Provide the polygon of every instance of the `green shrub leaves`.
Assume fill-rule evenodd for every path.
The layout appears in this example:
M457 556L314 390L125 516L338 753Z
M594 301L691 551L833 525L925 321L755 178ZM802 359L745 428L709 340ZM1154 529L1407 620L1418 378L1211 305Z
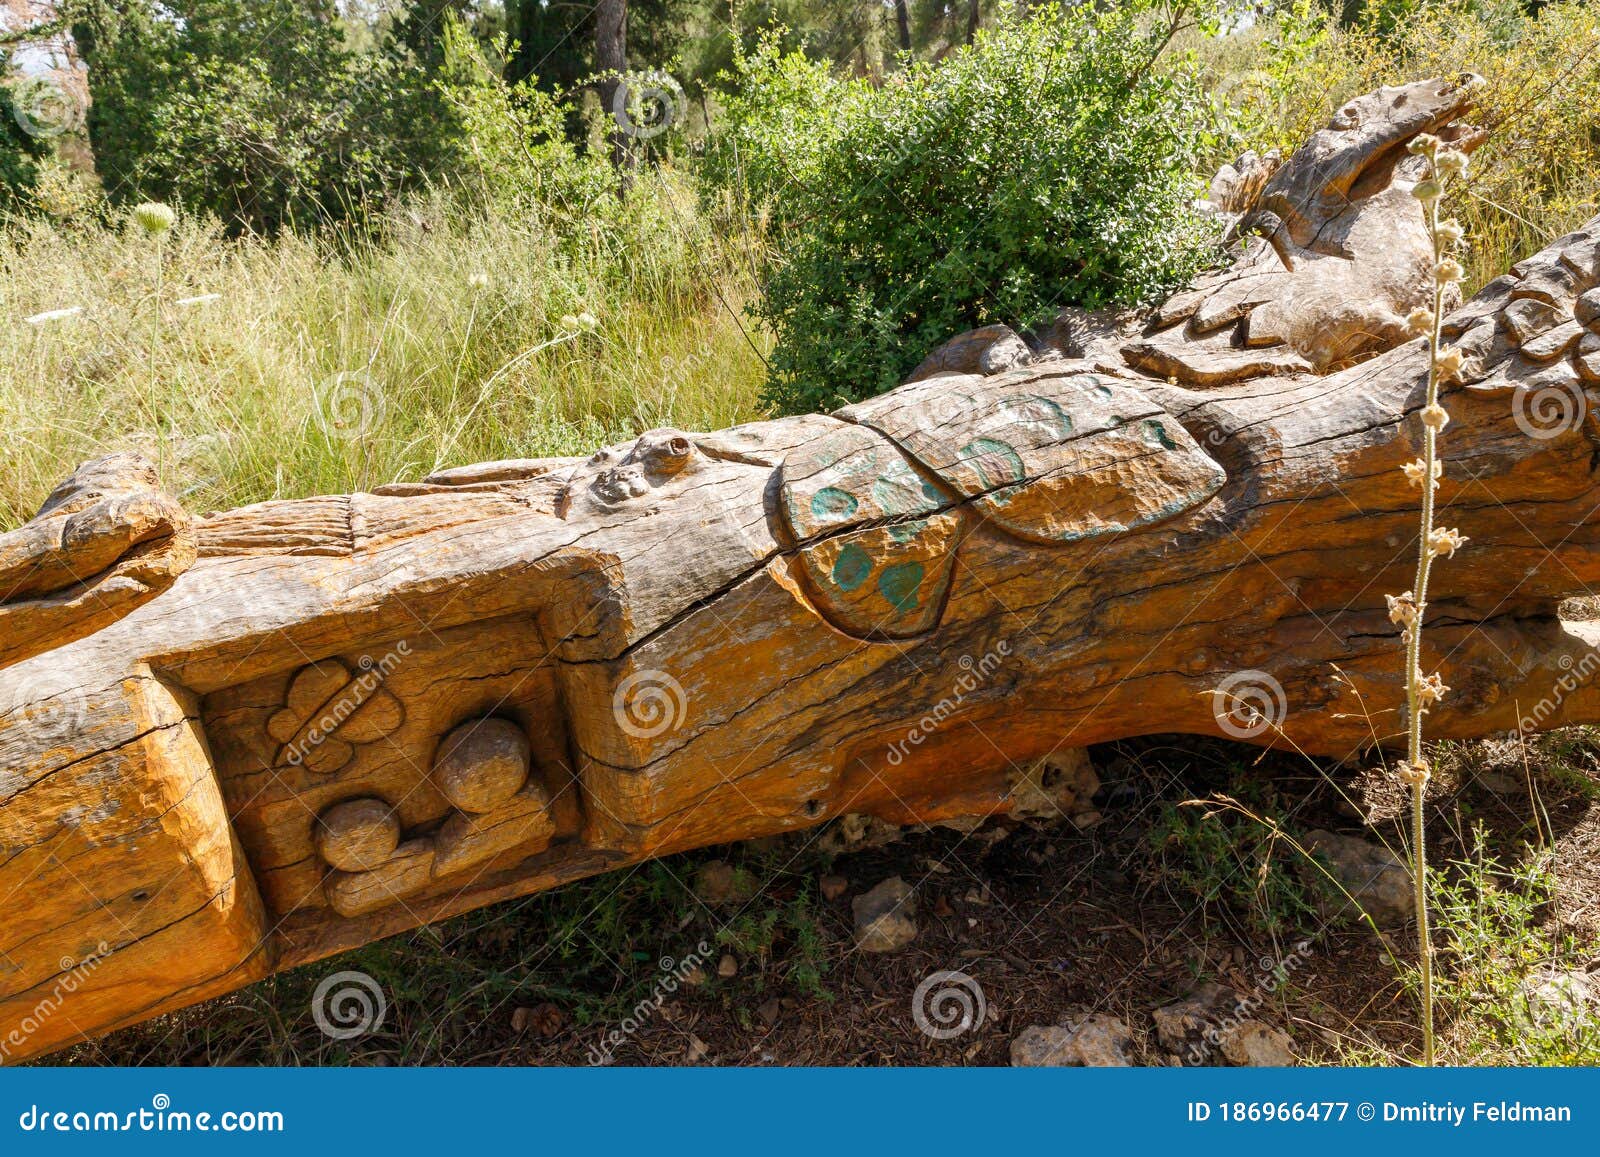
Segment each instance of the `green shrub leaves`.
M826 409L892 388L934 345L991 320L1027 327L1045 321L1063 305L1098 306L1149 300L1184 283L1205 260L1213 234L1191 206L1198 191L1194 162L1204 143L1207 107L1191 74L1155 62L1163 38L1127 11L1094 12L1085 7L1000 27L938 64L915 63L879 87L828 78L814 65L766 49L740 61L742 84L720 155L735 151L752 195L769 201L783 235L784 259L769 271L758 313L777 335L766 397L784 411Z

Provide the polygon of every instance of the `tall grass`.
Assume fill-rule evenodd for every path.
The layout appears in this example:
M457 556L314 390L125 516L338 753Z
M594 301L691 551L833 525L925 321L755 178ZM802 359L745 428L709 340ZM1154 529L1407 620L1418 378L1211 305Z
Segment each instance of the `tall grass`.
M748 233L731 239L706 224L687 185L669 169L640 182L626 202L594 221L558 224L534 212L466 211L444 198L397 211L377 240L348 244L287 233L271 241L225 239L214 223L181 218L160 249L136 229L17 221L0 228L0 445L7 468L0 476L0 528L24 521L77 461L114 449L139 449L157 462L166 481L195 511L412 479L443 466L502 457L582 453L660 423L713 430L754 416L763 366L760 334L745 334L737 315L753 290ZM29 321L37 315L77 308L76 315Z

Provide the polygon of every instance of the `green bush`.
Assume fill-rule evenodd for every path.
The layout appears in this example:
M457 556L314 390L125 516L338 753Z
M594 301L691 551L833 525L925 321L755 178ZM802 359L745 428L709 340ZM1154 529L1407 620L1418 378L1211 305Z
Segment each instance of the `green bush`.
M464 25L453 21L443 30L441 59L430 87L454 126L438 145L440 157L435 169L441 182L473 201L511 215L531 212L569 226L591 222L596 215L605 215L615 201L616 179L607 161L575 146L564 131L572 106L536 86L532 79L509 84L488 62L476 38Z
M14 210L23 204L23 195L35 185L38 175L38 162L49 153L46 143L25 131L15 106L16 92L13 84L0 84L0 208ZM0 51L0 75L8 68L7 55Z
M343 22L303 0L129 0L92 9L76 28L88 59L93 101L88 126L98 168L113 204L155 199L219 217L232 229L269 233L291 224L314 226L330 221L373 222L388 205L431 183L480 185L485 149L501 148L503 141L479 141L466 121L485 95L496 98L504 87L462 17L441 0L405 0L396 19L373 28ZM358 51L350 41L359 32L376 42Z
M356 116L359 78L336 24L321 19L302 0L175 0L163 7L146 0L94 9L78 29L91 77L90 138L108 196L117 204L156 199L215 214L230 224L267 232L293 220L310 221L360 187L371 166L371 145Z
M736 45L732 68L718 77L727 87L716 127L707 140L699 168L702 187L712 197L731 189L748 204L767 211L803 207L804 198L784 198L785 189L796 180L814 180L821 158L846 123L838 113L845 103L864 97L869 91L862 80L842 77L828 62L810 58L801 50L784 51L785 30L777 29L763 33L749 53Z
M933 346L967 329L996 320L1030 327L1068 303L1092 307L1149 300L1186 282L1210 253L1211 230L1191 207L1199 189L1194 163L1206 144L1207 105L1191 72L1156 63L1163 37L1126 9L1097 12L1086 6L1000 27L938 64L914 63L880 88L833 82L808 106L796 89L815 69L773 53L748 60L744 86L789 120L768 128L769 147L746 151L753 186L772 195L786 259L769 271L757 312L777 338L766 397L785 411L824 409L892 388ZM761 139L746 122L744 141Z

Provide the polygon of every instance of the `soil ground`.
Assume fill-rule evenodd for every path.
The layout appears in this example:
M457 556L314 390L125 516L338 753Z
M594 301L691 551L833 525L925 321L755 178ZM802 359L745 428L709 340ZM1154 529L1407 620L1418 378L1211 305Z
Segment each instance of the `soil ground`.
M1304 1063L1413 1059L1417 1049L1415 1003L1402 974L1416 947L1410 929L1378 933L1317 884L1290 836L1325 827L1403 846L1383 778L1310 765L1304 758L1173 736L1094 749L1102 820L1096 827L992 821L976 831L906 831L894 842L839 855L816 832L678 856L415 931L67 1052L55 1062L140 1064L579 1065L594 1062L611 1040L610 1063L642 1065L1007 1065L1011 1040L1025 1028L1109 1011L1131 1028L1135 1064L1181 1063L1156 1041L1150 1013L1212 979L1261 1001L1252 1015L1289 1033ZM1600 967L1600 767L1586 733L1563 732L1530 754L1481 744L1447 752L1430 806L1432 864L1473 859L1472 830L1483 832L1477 855L1499 854L1507 864L1552 849L1559 892L1538 917L1550 944L1567 943L1565 968ZM874 956L854 947L851 899L894 875L917 887L917 938L898 952ZM317 983L339 971L365 972L382 992L382 1023L346 1041L319 1031L312 1009ZM933 1039L913 1017L913 995L927 976L962 971L982 990L983 1020L948 1039ZM732 896L718 896L699 878L708 862L734 867Z

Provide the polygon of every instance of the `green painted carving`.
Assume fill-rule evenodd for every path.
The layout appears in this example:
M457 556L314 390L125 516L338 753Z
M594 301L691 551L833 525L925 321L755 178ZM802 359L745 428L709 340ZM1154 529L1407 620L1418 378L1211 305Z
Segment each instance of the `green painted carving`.
M902 458L895 458L872 483L872 497L879 508L890 517L927 512L929 499L942 502L944 497L936 491L930 496L927 484Z
M855 513L859 504L854 496L836 487L828 486L819 490L813 498L811 504L812 513L820 520L828 520L849 516Z
M850 592L856 590L867 580L873 568L872 560L865 550L853 543L844 547L836 560L832 569L832 575L835 582L843 591Z
M1013 446L993 438L979 438L961 446L960 454L963 461L977 472L985 489L993 489L1010 484L1020 482L1027 476L1022 459Z
M1064 440L1072 434L1074 427L1070 414L1055 400L1036 394L1015 396L1001 399L999 408L1014 424L1025 427L1032 427L1044 433L1052 440Z
M951 497L923 478L894 444L870 427L841 424L839 428L806 448L784 463L780 503L796 542L803 542L856 527L882 522L928 515L952 503Z
M883 597L897 610L903 612L915 610L919 605L918 594L926 570L920 562L910 561L886 567L878 579L878 588Z
M1162 422L1155 420L1147 420L1142 423L1142 434L1145 442L1154 448L1169 450L1177 450L1177 443L1171 438Z

